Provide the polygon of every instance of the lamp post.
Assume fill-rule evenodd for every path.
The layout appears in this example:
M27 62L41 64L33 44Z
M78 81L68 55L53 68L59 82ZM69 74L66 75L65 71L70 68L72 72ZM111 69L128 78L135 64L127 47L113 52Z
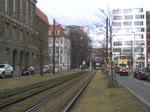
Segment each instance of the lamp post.
M69 71L69 58L70 60L69 55L69 51L68 54L68 73Z
M83 50L82 52L83 48L82 50L83 43L82 42L83 37L80 37L80 50L79 63L79 67L82 71L82 65L83 67L82 62L83 61L82 58L83 58L82 54Z
M133 59L133 69L135 69L135 32L131 32L133 33L133 40L134 38L133 43L134 43L133 50L133 57L132 55Z

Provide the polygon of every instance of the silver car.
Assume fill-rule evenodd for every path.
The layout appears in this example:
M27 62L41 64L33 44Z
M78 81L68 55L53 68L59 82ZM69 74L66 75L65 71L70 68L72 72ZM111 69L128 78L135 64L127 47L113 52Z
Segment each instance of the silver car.
M5 76L9 76L12 77L13 73L13 67L11 65L7 64L0 64L0 76L1 78L5 78Z

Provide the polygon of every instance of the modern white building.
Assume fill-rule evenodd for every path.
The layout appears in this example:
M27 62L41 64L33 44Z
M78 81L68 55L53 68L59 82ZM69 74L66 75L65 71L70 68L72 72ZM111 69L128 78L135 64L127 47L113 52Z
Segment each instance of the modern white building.
M112 46L113 52L112 50L113 59L119 55L127 55L129 59L129 62L131 62L133 56L133 67L134 67L141 64L141 62L143 63L142 66L146 66L147 64L146 57L147 59L146 48L146 11L142 8L127 8L125 9L115 9L112 11L113 15L112 28L112 36L113 34L112 41Z

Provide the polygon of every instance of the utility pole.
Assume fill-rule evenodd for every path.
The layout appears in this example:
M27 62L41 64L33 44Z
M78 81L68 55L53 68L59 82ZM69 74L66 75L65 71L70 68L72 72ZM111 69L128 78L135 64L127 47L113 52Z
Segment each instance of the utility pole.
M53 19L53 74L55 74L55 19Z
M108 62L108 16L106 19L106 62Z
M143 50L142 45L142 39L140 44L141 50L141 68L143 67L142 63L143 65L143 59L142 54Z
M103 65L104 63L104 55L105 57L104 52L104 43L103 46Z
M110 51L111 49L110 56L110 67L111 77L113 87L114 85L114 79L113 76L114 78L113 69L112 67L113 65L112 59L113 61L112 56L112 28L110 24L110 23L109 21L110 33Z

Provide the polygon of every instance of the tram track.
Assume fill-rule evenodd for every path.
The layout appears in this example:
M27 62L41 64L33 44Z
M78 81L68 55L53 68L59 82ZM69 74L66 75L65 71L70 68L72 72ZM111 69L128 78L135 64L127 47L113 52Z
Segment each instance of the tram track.
M96 72L90 72L92 73L88 73L83 76L79 77L69 84L68 84L63 88L61 90L45 99L32 107L26 110L25 112L34 112L55 111L60 111L64 112L68 111L79 96L89 83L91 79L92 79ZM48 107L51 107L49 108L48 109L47 111L46 108ZM72 93L71 93L67 91L72 91ZM52 105L54 106L51 106ZM57 106L58 105L60 106Z
M68 75L68 76L61 77L56 79L52 79L45 82L39 83L35 85L29 86L31 87L26 87L20 90L19 88L18 92L16 89L16 91L12 91L8 93L5 94L7 95L1 95L0 100L1 101L0 106L0 110L14 104L22 101L29 98L41 93L51 88L54 88L56 86L61 85L61 84L73 79L86 73L87 72L80 72L80 73Z

